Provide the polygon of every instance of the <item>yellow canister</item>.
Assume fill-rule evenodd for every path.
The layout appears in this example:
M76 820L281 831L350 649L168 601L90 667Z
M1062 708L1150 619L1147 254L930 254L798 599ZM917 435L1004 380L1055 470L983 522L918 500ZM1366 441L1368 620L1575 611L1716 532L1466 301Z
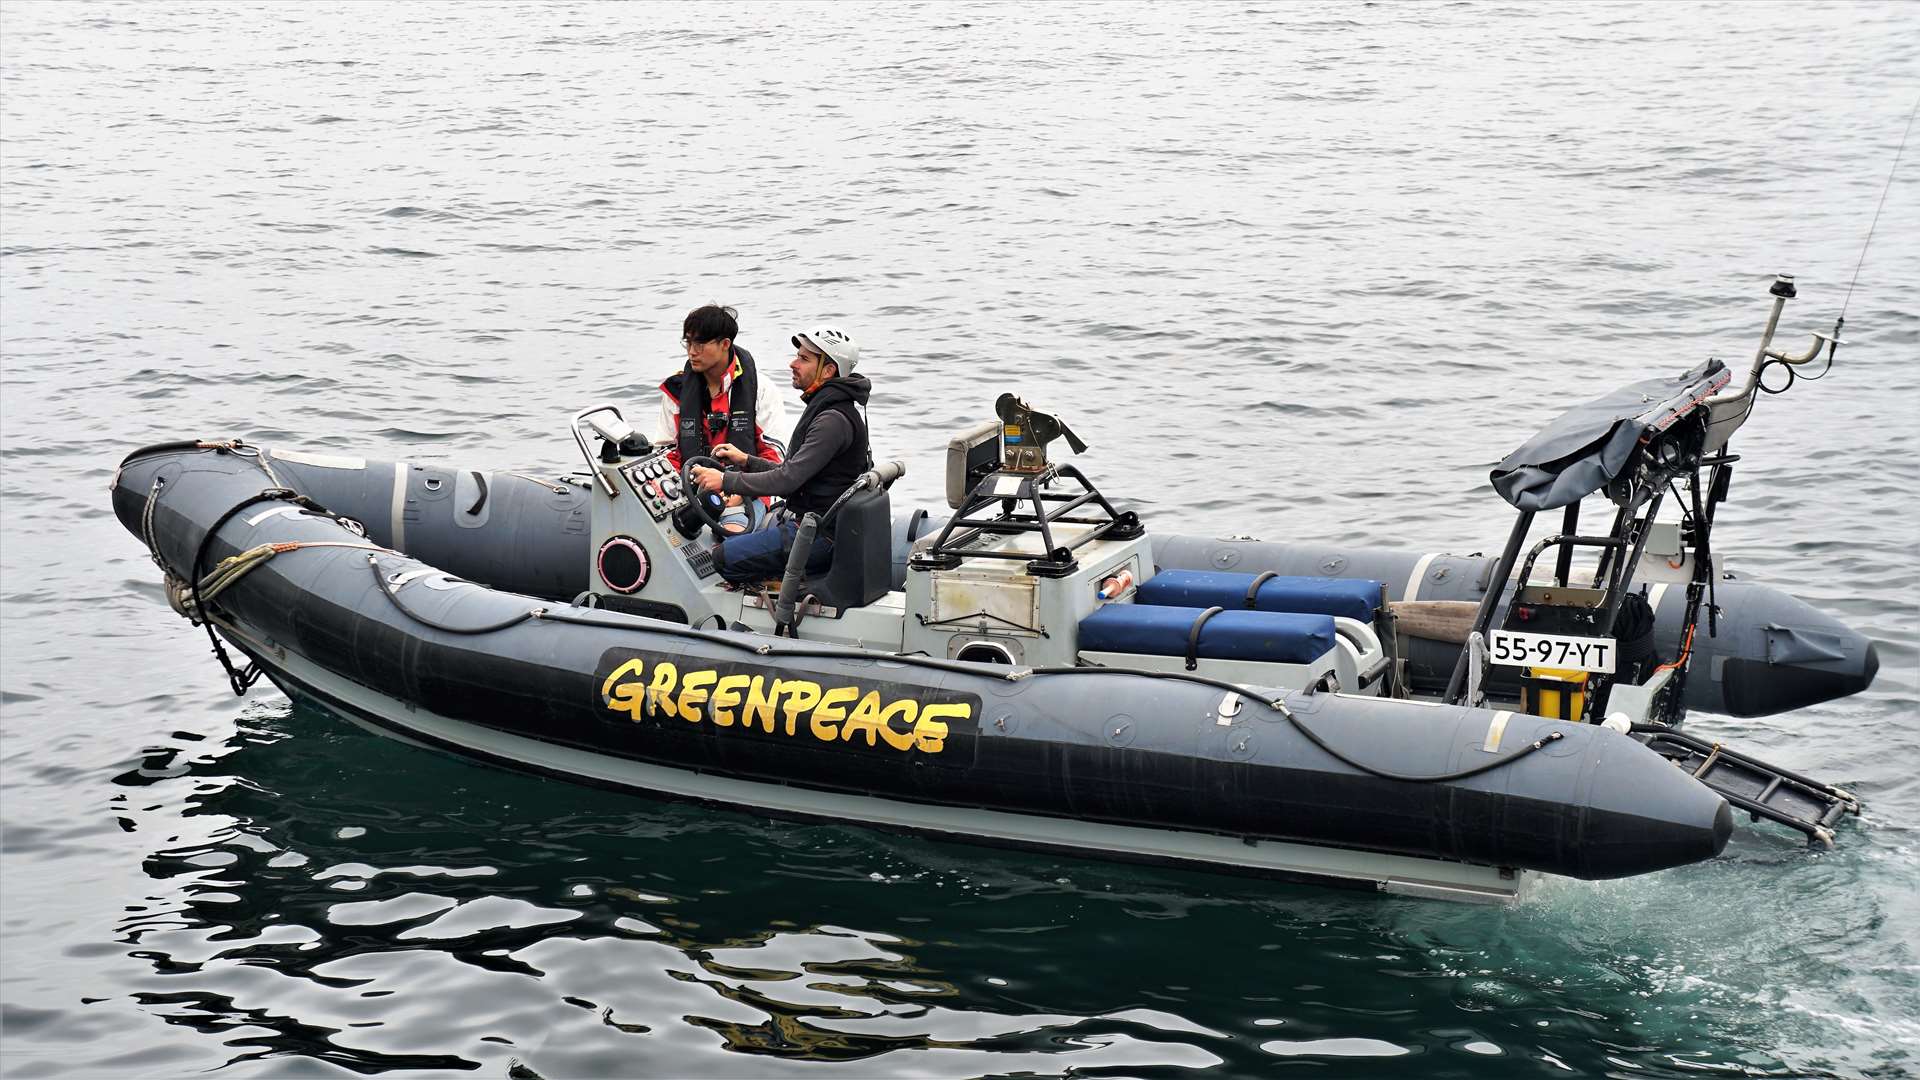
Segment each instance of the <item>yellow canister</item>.
M1535 667L1526 669L1522 679L1522 709L1532 714L1548 718L1579 722L1584 714L1588 672L1578 670Z

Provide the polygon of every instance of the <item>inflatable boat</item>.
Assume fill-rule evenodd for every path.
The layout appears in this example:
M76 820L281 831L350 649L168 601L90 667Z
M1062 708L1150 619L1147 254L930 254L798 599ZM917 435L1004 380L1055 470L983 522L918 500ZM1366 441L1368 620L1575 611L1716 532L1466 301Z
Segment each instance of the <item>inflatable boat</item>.
M608 403L581 411L569 426L586 471L550 478L197 440L146 447L126 457L112 486L115 514L148 547L176 610L204 629L237 694L263 675L287 693L394 736L557 777L770 814L833 820L942 837L1348 884L1450 900L1511 900L1532 873L1610 879L1699 862L1723 850L1737 808L1830 842L1852 796L1678 731L1689 705L1741 714L1779 710L1863 689L1878 663L1869 642L1787 595L1724 577L1708 539L1732 460L1725 439L1750 413L1765 368L1811 361L1770 350L1773 323L1741 388L1716 364L1635 385L1571 411L1501 463L1494 484L1521 515L1500 558L1384 553L1158 535L1048 449L1071 430L1012 394L948 445L948 514L893 513L887 489L903 470L892 462L869 470L823 515L807 515L784 579L736 588L714 572L718 511ZM1579 533L1577 508L1589 497L1611 506L1611 528ZM1562 529L1521 554L1535 513L1561 508ZM831 568L809 578L805 554L818 534L833 538ZM1685 491L1679 522L1662 521L1662 499Z

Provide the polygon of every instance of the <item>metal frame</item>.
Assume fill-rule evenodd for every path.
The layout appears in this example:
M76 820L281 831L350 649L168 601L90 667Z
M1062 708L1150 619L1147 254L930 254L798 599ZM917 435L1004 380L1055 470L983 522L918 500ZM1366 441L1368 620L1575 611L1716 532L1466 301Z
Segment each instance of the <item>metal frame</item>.
M1144 533L1134 512L1117 510L1075 466L1061 464L1033 474L997 471L979 481L925 552L915 553L909 565L917 569L953 569L969 558L1027 560L1027 571L1037 576L1065 576L1078 568L1073 552L1100 539L1128 540ZM975 550L968 547L984 535L1016 535L1038 532L1044 550ZM1095 526L1062 546L1055 541L1052 526L1057 523ZM1081 486L1080 494L1045 491L1045 486L1055 478L1071 479ZM1102 519L1067 516L1089 504L1096 504L1105 515ZM1004 477L1018 482L1018 490L1012 495L997 494L997 485ZM999 514L989 519L968 516L997 503L1001 504ZM1023 502L1032 508L1029 516L1016 515ZM1049 513L1048 502L1063 504Z
M605 476L601 468L601 462L588 445L581 429L582 422L593 414L605 411L610 412L624 424L624 417L619 407L609 402L603 402L576 413L570 422L569 429L588 466L590 474L609 498L618 498L618 490Z

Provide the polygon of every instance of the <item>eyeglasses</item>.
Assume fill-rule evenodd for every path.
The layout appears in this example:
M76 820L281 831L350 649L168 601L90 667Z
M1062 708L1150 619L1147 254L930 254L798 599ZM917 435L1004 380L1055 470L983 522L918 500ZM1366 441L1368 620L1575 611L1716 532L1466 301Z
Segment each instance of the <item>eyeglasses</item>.
M701 347L712 342L700 340L684 336L679 340L684 349L691 349L697 347Z

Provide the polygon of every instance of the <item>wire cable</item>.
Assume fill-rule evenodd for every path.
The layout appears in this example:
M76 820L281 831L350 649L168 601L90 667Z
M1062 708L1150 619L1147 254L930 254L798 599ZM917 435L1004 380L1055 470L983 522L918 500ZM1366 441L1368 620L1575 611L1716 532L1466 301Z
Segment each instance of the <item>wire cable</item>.
M1873 218L1859 259L1842 308L1840 319L1844 322L1844 317L1874 232L1895 175L1916 114L1920 114L1920 98L1916 98L1915 106L1910 112L1899 147Z

